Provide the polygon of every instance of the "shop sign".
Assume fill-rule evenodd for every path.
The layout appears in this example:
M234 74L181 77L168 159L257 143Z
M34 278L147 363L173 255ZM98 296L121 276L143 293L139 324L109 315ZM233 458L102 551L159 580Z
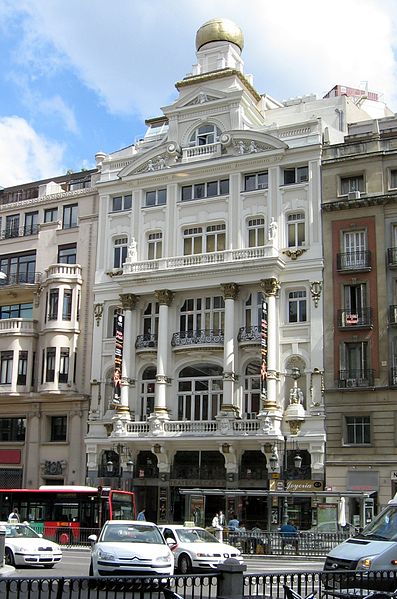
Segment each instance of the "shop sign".
M286 491L303 492L314 492L323 490L323 482L315 480L316 481L310 480L286 480Z

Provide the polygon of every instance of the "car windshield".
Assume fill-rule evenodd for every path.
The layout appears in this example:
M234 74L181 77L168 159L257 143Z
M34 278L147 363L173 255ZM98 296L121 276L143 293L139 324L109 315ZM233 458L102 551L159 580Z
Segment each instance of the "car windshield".
M98 542L116 542L135 543L158 544L164 544L164 540L159 530L153 526L142 524L109 524L104 529Z
M185 543L218 543L219 541L211 534L204 529L196 528L192 528L190 529L177 529L177 533L179 537L180 542Z
M397 540L397 506L390 506L369 524L364 529L359 536L372 539L385 540Z
M22 524L8 524L4 526L6 533L6 537L30 538L41 538L33 529L26 525Z

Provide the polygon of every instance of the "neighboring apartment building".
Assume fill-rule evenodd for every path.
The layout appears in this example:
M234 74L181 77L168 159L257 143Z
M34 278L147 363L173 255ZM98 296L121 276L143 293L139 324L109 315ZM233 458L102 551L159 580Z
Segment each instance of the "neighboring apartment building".
M327 484L338 490L364 490L372 493L376 511L397 492L397 473L395 469L397 454L396 422L397 376L397 270L397 120L395 116L351 125L343 143L323 147L323 226L325 263L324 280L325 379L327 415ZM353 514L356 506L350 505L350 510Z
M282 103L255 90L251 76L245 74L241 53L244 38L238 26L224 20L209 21L196 34L197 63L191 73L176 84L179 96L174 103L162 109L162 117L148 119L146 136L135 145L109 155L98 154L99 182L99 239L95 285L95 317L92 371L92 400L87 438L88 482L133 487L148 517L161 521L191 519L207 524L217 509L237 513L248 524L278 525L286 509L301 528L309 528L318 516L310 497L298 497L267 496L268 491L294 490L309 491L324 489L325 436L323 382L321 182L320 167L323 137L329 142L343 141L347 121L368 119L374 109L385 115L385 106L373 98L361 98L361 103L338 90L321 100L309 96ZM119 313L125 318L120 398L114 403L115 338ZM263 298L267 307L267 333L266 364L261 355L261 323ZM261 397L261 366L266 366L267 393Z
M93 286L97 233L97 194L95 186L96 171L92 170L1 189L0 195L0 487L36 487L42 484L81 484L85 482L85 457L84 436L86 432L90 387L90 362L86 357L91 355Z

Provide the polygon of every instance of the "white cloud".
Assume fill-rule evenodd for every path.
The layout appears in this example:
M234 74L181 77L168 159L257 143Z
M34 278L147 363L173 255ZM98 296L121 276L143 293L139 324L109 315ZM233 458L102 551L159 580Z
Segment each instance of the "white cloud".
M149 0L116 0L111 7L106 0L97 0L94 10L90 0L71 0L66 4L60 0L26 0L22 5L29 12L29 19L25 24L24 58L34 67L43 68L43 55L48 55L48 68L57 69L61 55L90 89L97 92L110 111L124 113L134 112L144 116L157 115L160 106L175 96L174 83L188 72L195 59L194 39L198 27L205 21L216 16L230 17L242 27L246 42L245 57L246 71L254 74L257 88L281 99L294 95L315 92L322 95L337 83L356 86L367 80L370 90L383 92L388 102L397 102L396 66L393 51L396 45L395 28L397 17L397 5L391 0L335 0L331 3L314 0L280 0L276 3L265 0L251 0L247 3L228 0ZM48 42L54 48L49 54Z
M22 118L15 116L0 118L0 185L4 187L41 179L65 172L65 168L62 164L63 154L63 149L61 145L50 141L37 134L31 126Z

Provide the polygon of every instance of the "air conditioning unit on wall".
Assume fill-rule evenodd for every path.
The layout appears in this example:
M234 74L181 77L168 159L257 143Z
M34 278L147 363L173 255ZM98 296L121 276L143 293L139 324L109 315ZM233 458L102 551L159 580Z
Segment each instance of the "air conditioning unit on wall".
M361 192L359 191L352 191L348 193L348 199L351 200L360 199L361 195Z

